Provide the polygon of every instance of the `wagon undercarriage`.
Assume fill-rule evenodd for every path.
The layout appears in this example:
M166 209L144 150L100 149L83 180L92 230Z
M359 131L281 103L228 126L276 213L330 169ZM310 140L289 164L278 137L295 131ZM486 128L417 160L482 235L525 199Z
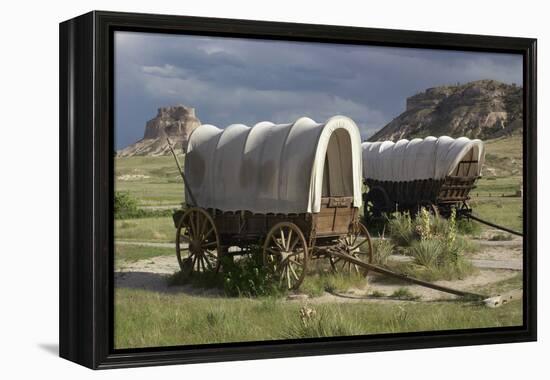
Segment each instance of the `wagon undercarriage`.
M177 256L182 272L187 275L198 272L223 270L221 256L229 257L247 254L261 254L264 265L282 285L290 289L297 289L303 281L311 260L325 258L329 260L332 270L339 272L352 272L361 273L360 267L334 254L338 252L357 258L361 257L368 262L372 261L372 242L367 230L358 220L358 209L353 206L353 199L349 197L328 197L323 199L320 213L311 214L255 214L248 212L221 212L217 210L193 207L184 211L180 210L174 214L174 222L177 228L176 243ZM229 249L235 246L239 249Z
M423 207L436 214L446 217L450 216L453 208L459 217L468 217L471 213L471 209L468 203L470 199L470 192L476 187L475 183L478 177L468 177L448 176L440 180L431 179L410 181L406 182L380 181L369 179L365 180L365 185L369 186L369 192L364 195L365 217L370 218L377 218L393 212L407 212L415 214Z

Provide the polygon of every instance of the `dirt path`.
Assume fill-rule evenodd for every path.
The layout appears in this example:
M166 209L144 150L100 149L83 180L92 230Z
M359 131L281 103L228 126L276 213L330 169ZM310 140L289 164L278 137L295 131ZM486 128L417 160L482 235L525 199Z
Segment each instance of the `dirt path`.
M467 256L479 270L477 274L463 280L449 281L438 281L437 284L463 290L470 290L475 287L487 285L514 277L523 268L522 239L515 239L506 241L477 240L481 247L480 251ZM168 276L180 270L175 254L170 256L161 256L129 263L125 262L120 263L115 273L115 282L117 287L140 289L169 293L183 293L195 296L208 297L224 295L218 290L209 290L197 289L190 286L168 286ZM368 285L362 289L350 289L342 294L334 294L326 293L320 297L310 298L303 294L299 294L289 297L289 302L302 302L306 299L310 303L365 302L367 294L377 293L381 298L368 297L368 302L400 302L388 297L401 288L406 287L412 295L423 301L446 300L456 299L455 296L419 286L393 280L383 276L371 273L368 278ZM118 241L115 244L126 245L136 245L150 247L175 248L175 243L158 242ZM411 261L410 257L399 255L392 255L389 259L399 261Z

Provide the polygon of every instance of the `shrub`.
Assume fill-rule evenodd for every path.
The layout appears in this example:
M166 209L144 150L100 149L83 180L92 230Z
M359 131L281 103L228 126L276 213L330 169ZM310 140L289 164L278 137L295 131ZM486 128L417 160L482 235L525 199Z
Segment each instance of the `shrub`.
M114 197L114 213L115 219L130 219L152 217L171 216L174 210L146 210L139 208L137 199L131 195L128 191L116 191Z
M223 273L223 288L225 293L229 296L238 296L254 297L260 296L283 295L286 291L277 285L270 273L263 264L261 254L255 254L259 252L255 252L248 256L242 257L238 260L226 260L222 261Z
M222 270L216 274L214 271L194 272L190 275L185 275L182 271L175 273L169 277L168 282L169 286L190 284L200 288L215 288L222 289L227 296L234 297L242 297L275 296L283 295L286 291L278 286L263 264L261 255L255 252L249 256L244 256L239 259L234 261L228 256L222 258L221 261Z
M135 213L138 209L138 203L136 199L127 191L121 192L123 191L116 191L114 197L114 212L116 218L124 214Z

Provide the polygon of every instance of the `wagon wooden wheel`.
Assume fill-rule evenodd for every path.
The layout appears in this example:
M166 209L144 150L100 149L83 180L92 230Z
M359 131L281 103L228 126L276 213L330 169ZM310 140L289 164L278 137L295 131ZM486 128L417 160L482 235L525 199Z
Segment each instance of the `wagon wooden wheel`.
M349 255L361 260L365 260L369 263L371 263L373 258L373 247L371 238L366 227L362 223L358 222L356 223L352 223L347 234L340 239L340 247ZM333 270L337 273L345 273L349 274L353 273L360 274L361 272L360 268L355 264L353 264L343 258L330 256L329 259Z
M285 286L288 289L297 289L303 281L306 274L307 266L309 257L308 246L304 236L298 226L290 222L280 222L271 228L265 240L263 248L263 260L266 267L274 276L281 286Z
M218 234L215 224L211 216L203 209L194 207L186 211L179 221L176 236L176 251L177 257L181 270L185 275L189 275L194 272L218 271L220 266L219 255L221 251Z
M365 220L369 221L383 217L382 216L383 212L393 211L393 206L391 201L386 191L382 188L378 186L375 186L366 193L364 197L364 212Z

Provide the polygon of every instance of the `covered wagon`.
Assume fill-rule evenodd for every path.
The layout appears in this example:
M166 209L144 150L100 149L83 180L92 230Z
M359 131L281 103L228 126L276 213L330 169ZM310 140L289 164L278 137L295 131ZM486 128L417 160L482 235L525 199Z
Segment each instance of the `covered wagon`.
M362 144L363 170L364 183L369 188L364 198L365 204L365 214L366 218L379 216L383 213L390 213L396 211L408 211L414 213L421 207L426 207L433 212L448 216L454 207L458 213L469 214L471 210L467 202L470 198L469 193L475 186L476 181L480 176L485 154L483 141L462 137L455 139L443 135L443 137L428 137L424 139L400 140L395 143L390 141L376 142L366 142Z
M202 125L192 132L188 143L184 173L187 208L174 213L174 221L177 229L176 244L177 257L182 271L188 273L210 270L219 271L221 255L262 254L263 262L282 284L295 290L304 279L309 262L314 258L328 257L334 270L358 271L357 266L331 254L338 251L355 256L364 255L370 262L372 255L372 245L367 230L359 221L359 210L362 205L361 182L362 169L360 133L354 122L347 117L336 116L323 123L318 123L308 118L301 118L290 124L259 123L252 127L236 124L223 129L210 125Z

